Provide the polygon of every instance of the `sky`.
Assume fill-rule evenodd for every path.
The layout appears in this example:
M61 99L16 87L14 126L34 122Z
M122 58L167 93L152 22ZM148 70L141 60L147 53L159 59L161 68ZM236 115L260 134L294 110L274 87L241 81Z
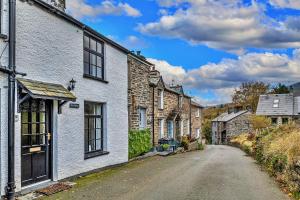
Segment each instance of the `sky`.
M232 93L242 82L251 81L262 81L272 84L280 83L290 84L300 81L300 0L121 0L67 0L67 13L90 26L101 33L119 43L130 50L141 51L148 61L152 62L161 73L166 83L182 84L187 92L203 105L212 105L230 102Z

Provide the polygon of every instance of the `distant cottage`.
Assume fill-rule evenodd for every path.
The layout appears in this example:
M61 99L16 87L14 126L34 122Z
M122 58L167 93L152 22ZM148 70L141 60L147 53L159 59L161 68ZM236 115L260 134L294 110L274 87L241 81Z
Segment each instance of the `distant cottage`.
M273 125L279 125L286 124L293 120L297 120L299 118L300 108L300 96L296 96L295 94L291 93L289 94L269 94L261 95L259 99L258 107L257 108L256 115L265 116L271 119Z
M249 132L251 129L249 118L251 114L251 112L246 110L240 110L237 108L233 109L229 109L228 112L224 113L220 115L216 118L212 120L212 144L225 144L228 142L229 138L235 135L238 135L242 133Z

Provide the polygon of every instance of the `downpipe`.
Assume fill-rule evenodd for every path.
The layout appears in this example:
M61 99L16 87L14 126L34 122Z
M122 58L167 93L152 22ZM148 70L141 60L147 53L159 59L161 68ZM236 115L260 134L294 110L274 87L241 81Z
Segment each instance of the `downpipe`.
M15 199L15 142L15 103L16 101L15 96L16 70L16 15L16 0L9 0L9 63L8 67L11 72L8 76L8 158L8 178L6 190L6 195L8 200L12 200Z

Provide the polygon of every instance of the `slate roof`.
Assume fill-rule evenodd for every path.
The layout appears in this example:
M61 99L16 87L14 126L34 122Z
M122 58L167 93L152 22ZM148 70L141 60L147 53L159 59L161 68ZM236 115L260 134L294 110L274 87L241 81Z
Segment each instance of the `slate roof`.
M244 110L242 111L241 111L234 113L235 112L230 113L226 112L227 113L223 113L216 118L211 121L216 122L226 122L230 121L235 118L239 116L249 112L250 111Z
M32 98L51 99L59 100L74 101L76 100L76 98L71 92L61 85L58 84L48 83L37 81L27 79L23 79L19 78L17 80L22 89L24 89Z
M192 101L191 104L196 107L203 108L205 108L203 106L198 103L194 101Z
M297 100L292 93L288 94L270 94L262 95L260 96L258 105L256 113L257 115L272 116L290 116L294 115L298 113L298 104ZM278 100L278 107L274 107L274 100Z

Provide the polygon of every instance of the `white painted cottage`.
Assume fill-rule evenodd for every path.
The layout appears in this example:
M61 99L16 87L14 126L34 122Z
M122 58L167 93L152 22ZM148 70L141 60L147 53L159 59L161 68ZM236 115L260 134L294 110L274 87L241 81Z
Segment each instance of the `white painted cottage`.
M0 52L2 53L0 75L1 128L0 143L0 181L1 195L5 195L8 178L14 173L16 191L47 181L55 181L108 166L128 162L128 123L127 100L127 56L128 50L66 14L59 1L52 4L60 8L55 8L41 0L16 0L16 68L18 72L27 73L25 77L17 75L15 96L16 98L14 120L15 129L14 150L14 165L8 161L8 134L8 93L9 87L8 80L9 50L11 46L6 38L9 34L9 2L13 0L2 0L1 15L1 29ZM8 166L12 166L15 170L9 171Z

